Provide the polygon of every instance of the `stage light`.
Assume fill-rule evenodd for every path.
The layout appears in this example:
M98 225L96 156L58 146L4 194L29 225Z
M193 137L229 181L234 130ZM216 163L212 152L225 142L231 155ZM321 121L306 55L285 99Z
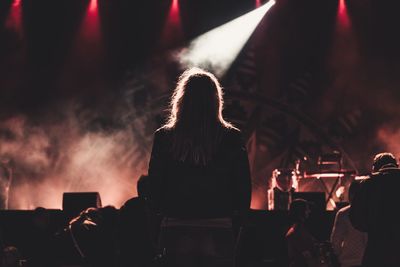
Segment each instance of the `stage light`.
M89 6L88 11L91 12L97 12L97 9L98 5L97 0L91 0Z
M21 4L21 0L14 0L13 4L11 5L14 7L19 7Z
M171 4L166 22L162 33L161 42L162 45L167 47L178 43L182 40L183 36L183 34L180 15L179 4L179 0L173 0Z
M21 0L14 0L12 3L10 11L6 20L6 28L10 29L14 31L15 31L21 38L23 34L22 23L22 19Z
M339 0L339 4L338 8L337 19L340 24L341 27L348 28L350 25L350 21L348 12L345 0Z
M270 8L276 3L272 0L262 6L248 13L229 22L203 34L190 42L189 46L178 53L178 60L184 68L193 66L202 67L214 72L218 76L220 77L224 75L240 52L261 20Z

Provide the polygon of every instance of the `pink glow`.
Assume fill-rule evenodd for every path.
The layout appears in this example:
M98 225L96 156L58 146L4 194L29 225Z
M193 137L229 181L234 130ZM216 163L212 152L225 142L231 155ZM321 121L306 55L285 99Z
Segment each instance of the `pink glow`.
M135 161L135 145L138 141L133 136L129 129L122 130L111 135L100 133L83 133L81 123L72 112L64 121L57 124L48 125L32 126L25 116L16 116L0 121L0 129L6 129L12 133L15 139L3 141L0 146L0 159L3 163L10 159L15 179L11 187L11 209L33 209L39 206L57 209L61 208L63 192L73 192L96 191L100 193L103 205L112 205L119 207L127 200L136 195L136 178L146 171L148 159L143 157L141 162ZM49 151L57 151L57 154L49 153ZM52 140L62 140L62 142L53 142Z
M75 41L71 56L76 58L80 58L83 56L88 59L88 62L90 62L92 58L98 57L100 53L102 45L101 33L100 28L100 22L98 8L98 0L91 0L87 8L86 13L82 21L82 23Z
M181 21L179 4L179 0L172 0L172 2L169 11L166 23L163 30L161 42L165 45L169 46L170 45L177 43L181 40L183 35Z
M21 0L14 0L13 4L11 5L14 7L19 7L21 4Z
M261 0L256 0L256 6L257 8L261 6Z
M98 9L97 0L91 0L88 7L86 15L83 22L81 30L81 35L86 36L91 39L94 38L98 39L99 35L99 24Z
M98 76L102 70L102 60L104 60L104 49L102 36L101 32L98 0L91 0L87 3L86 10L83 16L81 23L75 36L70 50L65 62L63 73L63 79L69 80L70 79L69 75L74 75L74 73L80 73L91 79Z
M97 13L97 11L98 5L97 0L91 0L89 6L88 10L90 14L91 13L93 12Z
M7 28L14 31L20 35L22 37L23 32L22 25L22 15L21 4L21 0L14 0L11 6L10 12L7 18L6 23L6 28Z
M172 22L176 23L180 23L180 19L179 4L179 0L173 0L173 2L172 2L169 14L169 18Z
M338 9L337 20L340 26L346 28L348 28L350 25L350 21L348 12L345 0L339 0L339 5Z

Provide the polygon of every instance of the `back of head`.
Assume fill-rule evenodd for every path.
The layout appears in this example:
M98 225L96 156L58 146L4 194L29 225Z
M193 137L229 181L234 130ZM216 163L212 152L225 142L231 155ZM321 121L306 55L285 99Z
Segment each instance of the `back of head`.
M192 68L185 71L180 77L171 99L171 111L167 122L162 128L173 129L175 137L172 144L173 156L180 161L184 161L188 160L198 164L206 164L210 159L215 149L216 136L219 128L223 127L230 128L234 126L224 120L222 116L223 105L222 88L217 79L213 74L198 68Z
M382 169L385 168L391 168L389 167L395 168L399 166L395 157L392 153L387 152L383 152L376 155L375 156L373 162L372 170L373 172L377 172Z
M230 125L222 119L223 97L222 88L217 78L211 73L199 68L190 68L182 73L174 90L171 101L171 110L166 127L170 128L179 127L183 127L189 129L189 127L193 126L197 128L204 127L204 123L209 123L213 124L220 123L226 126Z
M309 211L310 213L310 203L304 199L298 198L293 200L292 201L289 208L289 216L292 221L295 222L295 223L304 221L308 216Z

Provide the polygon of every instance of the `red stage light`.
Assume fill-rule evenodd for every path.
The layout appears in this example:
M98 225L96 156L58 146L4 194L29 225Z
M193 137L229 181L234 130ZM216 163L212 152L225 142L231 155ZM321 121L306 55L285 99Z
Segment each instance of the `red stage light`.
M87 12L85 17L82 23L81 28L80 38L86 39L90 41L91 42L95 42L99 41L100 37L99 21L98 12L98 0L90 0L90 2L87 8Z
M167 20L164 26L161 43L164 45L168 46L173 45L181 41L183 35L182 31L181 20L180 15L179 0L172 0L168 15Z
M13 4L12 5L13 7L17 7L21 5L21 0L14 0Z
M97 0L91 0L89 6L88 10L89 12L90 13L97 12L97 9L98 5Z
M337 18L340 25L341 26L346 28L350 26L350 21L347 8L345 1L346 0L339 0L339 4Z
M22 27L22 15L21 4L21 0L14 0L11 6L10 12L7 18L6 23L6 28L11 29L18 33L21 37L23 32Z
M179 6L179 2L178 1L180 0L173 0L170 11L169 15L172 20L176 22L180 22Z

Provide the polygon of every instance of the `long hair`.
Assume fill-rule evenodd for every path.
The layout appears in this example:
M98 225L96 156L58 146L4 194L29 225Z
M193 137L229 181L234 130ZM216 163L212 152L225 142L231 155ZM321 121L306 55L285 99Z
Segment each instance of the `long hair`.
M223 95L222 88L218 80L213 74L198 68L191 68L182 73L174 90L171 100L169 117L167 123L162 127L173 130L173 136L172 151L174 158L180 161L189 161L196 164L206 165L212 158L215 152L216 146L219 140L221 129L225 128L230 129L235 127L224 119L222 114L223 108Z

